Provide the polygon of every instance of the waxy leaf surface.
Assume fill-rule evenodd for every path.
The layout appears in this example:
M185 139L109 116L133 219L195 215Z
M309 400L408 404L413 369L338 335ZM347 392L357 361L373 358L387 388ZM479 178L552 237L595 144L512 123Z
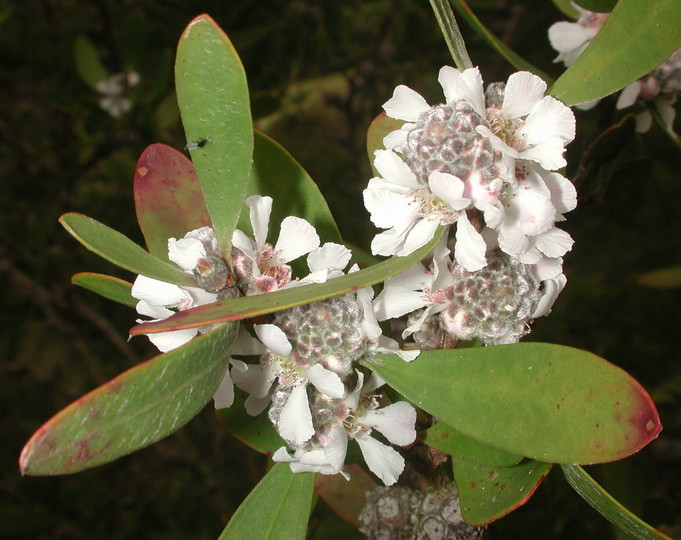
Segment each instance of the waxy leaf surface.
M228 324L206 335L198 337L182 347L154 358L129 370L71 404L42 426L30 439L21 453L20 467L22 474L37 475L55 475L72 473L106 463L156 442L177 430L195 416L212 397L227 369L231 344L235 338L237 326Z
M562 468L566 478L575 491L608 520L619 527L633 538L644 540L672 540L669 537L643 521L624 507L617 501L597 483L580 467L576 465L563 465Z
M292 473L288 463L276 463L241 504L220 536L218 540L305 540L307 525L311 508L314 480L314 473Z
M237 223L246 195L253 150L253 136L249 97L246 76L239 57L227 36L208 15L202 15L192 20L179 40L175 69L177 99L188 143L187 147L198 175L209 215L223 254L229 257L232 235Z
M132 283L107 275L94 273L79 273L72 276L71 280L73 284L80 286L113 301L132 307L136 306L138 302L131 294Z
M459 432L442 422L438 422L423 433L420 439L424 443L452 456L483 464L499 467L509 467L515 465L524 458L516 454L512 454L498 448L484 444Z
M212 225L204 202L201 187L192 162L180 152L163 144L152 144L144 150L137 163L134 179L134 194L136 215L150 253L163 260L168 261L168 238L180 239L188 232L201 227Z
M460 432L479 441L513 453L542 461L558 463L585 464L617 460L638 451L656 437L662 426L656 409L648 393L624 371L593 354L569 347L538 343L519 344L459 350L423 351L417 359L408 363L393 355L384 355L366 364L405 397Z
M377 485L371 476L358 464L346 464L343 470L351 476L349 481L339 474L331 475L316 474L314 486L317 493L338 516L359 529L363 524L358 518L365 505L366 493L375 489Z
M551 469L552 464L529 460L511 467L495 467L476 463L452 457L452 467L461 505L462 517L472 525L480 526L500 518L526 503Z
M68 213L61 216L59 221L72 236L88 249L124 269L159 280L180 285L196 286L192 276L152 255L124 235L93 219L78 213Z
M619 90L631 82L645 75L666 60L681 44L681 11L678 0L619 0L600 31L587 48L561 76L550 89L549 93L569 106L602 98Z
M432 241L422 248L405 257L393 257L375 265L342 277L332 279L324 283L294 287L256 296L242 297L218 302L179 312L165 320L141 324L131 328L130 333L134 335L196 327L223 321L230 321L253 317L287 309L294 306L313 302L342 294L383 281L389 277L405 270L416 263L431 251L442 234L442 227Z

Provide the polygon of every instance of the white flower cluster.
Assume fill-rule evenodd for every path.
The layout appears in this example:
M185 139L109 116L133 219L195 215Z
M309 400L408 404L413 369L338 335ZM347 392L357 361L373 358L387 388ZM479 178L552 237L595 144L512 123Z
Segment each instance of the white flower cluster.
M616 104L616 109L624 109L633 105L639 100L652 103L668 130L673 133L673 125L676 114L674 107L681 84L681 49L678 49L662 64L646 75L628 85L621 91ZM570 66L592 41L608 18L609 13L595 13L573 4L580 14L576 22L561 21L553 24L549 29L548 34L551 45L559 54L554 61L563 62L565 66ZM648 110L636 116L637 132L647 132L652 124L652 114ZM589 109L596 105L599 99L577 106L582 109Z
M370 436L375 429L393 444L406 445L415 441L416 412L407 402L399 402L380 407L376 390L385 383L375 375L359 369L358 362L381 352L394 352L409 361L418 355L418 351L400 352L396 342L382 335L372 307L373 290L368 287L352 293L277 313L271 323L252 325L258 340L242 325L230 354L242 357L258 357L257 364L230 357L230 367L214 396L216 409L232 406L235 385L248 393L246 411L255 416L269 407L269 416L279 434L290 446L280 448L274 455L275 461L289 462L293 472L312 471L327 474L342 473L348 441L356 440L370 469L388 485L396 481L406 464L399 452ZM220 258L213 229L206 227L189 232L181 240L169 239L169 259L194 277L197 287L184 287L141 276L136 279L132 291L139 313L157 320L164 319L176 312L228 298L254 295L309 283L319 283L341 275L352 257L350 251L342 245L330 243L322 245L313 226L303 219L290 216L283 220L275 246L266 243L272 198L254 196L247 199L254 239L237 229L232 238L231 268ZM150 340L163 352L175 349L213 327L149 334ZM310 273L302 279L293 279L290 262L306 254Z
M384 108L388 116L405 122L402 128L384 137L385 150L376 150L374 165L380 176L370 180L363 199L375 226L387 230L377 235L372 242L373 254L405 256L429 242L439 226L456 227L453 258L444 246L435 252L431 269L420 266L387 282L385 290L377 300L379 319L396 317L426 307L404 333L415 333L431 314L447 312L452 321L466 320L466 329L474 319L494 319L501 308L505 300L522 307L521 330L502 332L499 326L490 333L469 332L456 321L444 326L455 340L479 337L489 344L516 342L523 333L530 319L547 313L566 281L562 271L562 257L574 244L569 234L555 226L576 204L576 191L570 181L555 171L566 165L563 152L576 133L573 111L557 100L544 94L547 86L539 77L524 71L512 74L506 83L489 84L485 92L478 68L462 71L446 66L441 69L438 78L444 92L446 103L430 106L419 94L405 86L398 86ZM513 281L516 288L497 288L504 296L496 307L468 302L468 312L454 310L452 287L461 287L460 275L470 276L487 268L494 261L497 266L512 266L530 277ZM534 289L534 302L521 302L516 298ZM481 279L474 290L486 290Z

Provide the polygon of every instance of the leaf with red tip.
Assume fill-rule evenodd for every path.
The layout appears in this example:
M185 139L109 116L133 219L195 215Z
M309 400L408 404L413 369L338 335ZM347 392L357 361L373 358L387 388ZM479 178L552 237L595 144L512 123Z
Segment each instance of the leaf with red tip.
M351 476L349 481L338 474L334 475L327 475L317 474L315 478L315 488L318 494L335 513L344 520L358 528L363 525L359 518L365 504L365 494L378 486L371 476L359 464L347 464L343 470Z
M456 458L452 458L452 463L454 476L458 491L462 515L467 522L475 526L485 525L504 516L526 503L551 469L552 464L529 460L511 467L494 467Z
M294 306L313 302L341 294L383 281L389 277L409 268L429 253L441 236L444 228L440 227L432 241L418 250L405 257L393 257L375 265L344 276L332 279L324 283L295 287L255 296L242 297L213 303L179 312L165 320L141 324L133 327L129 333L133 335L155 333L202 326L219 322L238 320L280 311Z
M648 393L627 373L592 353L568 347L539 343L520 344L464 349L423 351L413 362L405 362L395 355L381 355L366 365L406 398L458 431L481 442L522 456L553 463L586 464L618 460L638 451L656 437L662 428L658 413Z
M237 325L228 324L206 335L198 337L182 347L156 357L129 370L71 404L38 429L25 446L20 457L21 474L38 475L55 475L72 473L103 464L151 444L174 432L195 416L212 397L227 369L231 344L236 336Z
M383 139L390 133L401 128L404 123L404 121L394 119L387 116L385 112L381 112L371 123L367 132L367 152L373 173L378 176L377 170L373 167L374 156L374 152L379 149L384 149Z
M168 260L168 247L167 243L169 238L182 238L187 232L205 226L210 226L211 222L204 202L200 184L192 162L180 152L166 145L158 143L145 148L137 163L134 179L134 192L135 206L138 222L145 239L149 252L161 259Z

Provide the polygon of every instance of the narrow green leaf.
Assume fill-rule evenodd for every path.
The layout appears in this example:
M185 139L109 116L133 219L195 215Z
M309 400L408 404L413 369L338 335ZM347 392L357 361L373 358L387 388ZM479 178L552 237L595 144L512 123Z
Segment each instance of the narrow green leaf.
M431 242L406 257L394 257L375 265L341 277L335 278L323 283L290 288L255 296L242 297L201 306L179 312L165 320L140 324L130 329L131 335L154 333L206 325L224 321L238 320L276 312L298 305L309 303L339 295L383 281L389 277L407 269L427 255L433 249L444 230L440 228Z
M448 0L429 0L439 26L456 67L462 71L473 67L462 36Z
M397 120L387 116L385 112L382 112L373 120L368 129L367 136L367 151L373 174L379 175L373 164L375 156L374 155L375 151L379 149L384 149L383 139L390 133L401 128L404 123L402 120Z
M74 42L74 59L76 72L87 85L95 91L98 83L109 78L109 73L100 60L97 50L91 41L84 36L78 36Z
M273 453L279 448L286 445L276 431L272 423L269 419L267 413L262 413L254 417L249 415L244 408L246 393L235 388L235 399L231 407L215 411L218 417L234 437L255 450L262 453Z
M538 343L520 344L458 350L423 351L417 359L408 363L393 355L384 355L367 365L405 397L455 429L474 439L510 452L546 462L584 464L618 460L637 451L656 437L661 429L659 416L650 397L640 385L624 371L593 354L569 347Z
M346 464L344 470L350 477L349 481L338 474L330 475L316 474L314 484L315 490L328 506L342 519L358 528L362 526L359 516L365 506L366 493L375 489L377 485L371 476L358 464Z
M80 286L113 301L132 307L137 305L138 300L131 296L131 290L132 284L126 281L110 276L102 274L84 272L76 274L72 277L71 282L76 285Z
M504 516L526 503L530 498L551 469L552 464L529 460L511 467L494 467L456 458L452 458L453 471L461 505L462 515L467 522L475 526L485 525Z
M134 194L136 215L150 253L163 260L168 262L168 238L181 238L189 231L212 224L206 209L200 184L192 163L183 154L168 146L156 143L146 148L137 162L134 179Z
M550 90L550 94L570 106L602 98L619 90L631 82L645 75L667 59L681 44L681 11L678 0L651 0L644 2L637 0L619 0L612 13L592 42L555 83Z
M574 6L572 0L553 0L554 5L562 12L567 16L574 20L578 19L580 14L578 10Z
M227 36L208 15L200 15L190 23L180 38L175 68L177 98L192 160L199 178L205 201L222 252L229 259L232 235L236 226L246 194L253 151L253 135L246 75L238 55Z
M442 422L439 422L425 431L421 439L424 443L450 455L459 458L496 467L508 467L518 464L524 456L513 454L492 446L487 445L464 435Z
M662 289L671 289L681 287L681 266L675 266L641 274L637 279L638 283L644 286Z
M120 233L93 219L78 213L66 213L60 217L59 221L72 236L88 249L120 267L135 273L159 280L180 285L196 286L192 276L152 255Z
M277 232L276 227L285 217L292 215L305 219L315 227L323 241L342 242L340 233L325 199L312 179L299 163L279 144L263 133L255 131L253 161L249 194L270 195L274 200L270 222L270 232ZM245 232L252 231L248 213L243 211L238 225Z
M212 397L227 369L231 344L236 336L237 325L228 324L206 335L198 337L182 347L156 357L129 370L68 406L37 430L22 450L20 464L21 474L38 475L55 475L72 473L106 463L156 442L177 430L194 417Z
M451 4L454 8L483 39L515 68L519 70L524 70L535 74L540 77L549 84L553 82L551 77L535 66L525 60L513 51L484 26L464 0L450 0Z
M580 467L576 465L561 465L566 478L575 491L590 505L612 523L633 537L642 540L671 540L671 538L646 523L626 509L611 496Z
M218 540L305 540L312 500L314 480L314 473L292 473L287 463L277 463L273 467L241 504L220 536Z

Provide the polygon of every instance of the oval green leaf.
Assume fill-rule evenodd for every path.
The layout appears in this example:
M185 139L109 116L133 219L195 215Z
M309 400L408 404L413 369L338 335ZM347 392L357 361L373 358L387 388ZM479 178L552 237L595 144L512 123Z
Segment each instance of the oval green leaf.
M76 274L72 277L71 282L106 298L130 307L135 307L139 301L131 295L132 284L126 281L110 276L102 274L84 272Z
M70 212L59 217L59 223L78 241L91 251L120 267L135 273L177 285L187 285L191 287L197 287L191 275L153 256L127 237L94 219L74 212Z
M137 219L150 253L163 260L168 262L168 238L182 238L187 232L205 226L210 226L211 222L204 202L200 184L192 162L181 153L167 145L156 143L146 148L137 162L134 179L134 196Z
M135 273L159 280L180 285L196 286L191 275L157 258L149 253L122 234L93 219L78 213L66 213L60 217L59 221L70 234L86 248L120 267Z
M638 283L643 286L661 289L672 289L681 287L681 266L675 266L645 273L637 277Z
M513 454L492 446L487 445L464 435L442 422L439 422L424 432L420 440L426 444L454 457L496 467L508 467L518 464L524 456Z
M78 36L74 42L74 59L76 71L83 81L93 90L97 91L97 84L109 78L109 73L100 60L98 51L92 42L86 36Z
M290 288L255 296L243 297L218 302L182 311L164 320L136 325L129 331L132 335L153 333L202 326L219 322L238 320L276 312L298 305L310 303L342 294L384 281L389 277L407 269L427 255L433 248L445 229L441 227L431 242L406 257L394 257L370 267L323 283Z
M187 146L200 181L205 201L218 242L224 255L229 258L232 235L237 223L246 194L253 151L253 136L249 97L246 76L239 57L227 36L208 15L202 15L192 20L179 40L175 69L177 99L188 143Z
M100 465L149 445L176 431L194 417L212 397L227 369L231 344L236 336L237 325L228 324L194 340L183 346L168 353L160 355L127 371L71 404L38 429L22 450L20 464L21 474L38 475L69 474Z
M672 539L643 521L624 507L597 483L580 467L576 465L563 465L562 469L568 482L585 501L612 523L634 538L645 540L670 540Z
M475 526L485 525L502 517L526 503L530 498L551 469L552 464L529 460L511 467L494 467L452 457L452 464L454 476L458 491L462 515L467 522Z
M304 540L306 536L307 526L311 509L314 480L314 473L292 473L287 463L276 463L241 504L220 536L218 540L244 540L248 539L267 540Z
M602 98L619 90L631 82L645 75L666 60L681 44L681 11L678 0L620 0L598 34L586 49L553 85L549 93L569 106Z
M656 409L650 397L640 384L622 370L593 354L569 347L538 343L520 344L458 350L423 351L417 359L408 364L394 355L383 355L367 365L405 397L455 429L474 439L510 452L542 461L558 463L585 464L617 460L638 451L656 437L662 426Z

